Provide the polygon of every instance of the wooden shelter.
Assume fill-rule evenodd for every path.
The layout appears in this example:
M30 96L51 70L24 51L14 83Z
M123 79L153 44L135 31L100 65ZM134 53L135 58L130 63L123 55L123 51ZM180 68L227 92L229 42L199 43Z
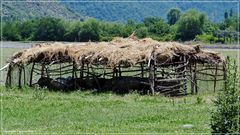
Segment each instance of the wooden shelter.
M142 39L138 39L135 37L130 37L128 38L116 38L110 42L95 42L73 43L61 43L57 42L53 43L47 43L37 44L33 47L28 49L22 50L13 55L8 64L8 71L6 81L6 86L18 85L20 87L23 85L27 85L32 86L36 84L43 87L47 87L50 89L59 89L64 90L85 89L112 90L118 92L125 92L131 90L139 90L143 92L147 92L149 91L153 94L157 92L172 96L198 92L198 84L197 80L205 79L200 77L201 74L207 75L213 77L211 80L204 80L206 81L213 81L215 85L217 81L224 79L225 67L225 61L218 53L204 50L198 45L193 46L185 45L175 42L161 42L153 40L149 38ZM191 86L191 91L187 91L188 81Z

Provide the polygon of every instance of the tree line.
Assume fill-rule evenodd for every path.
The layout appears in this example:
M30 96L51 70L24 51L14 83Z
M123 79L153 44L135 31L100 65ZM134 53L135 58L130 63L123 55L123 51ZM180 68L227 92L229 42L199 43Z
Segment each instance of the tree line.
M191 9L183 13L180 9L175 8L170 10L167 15L167 21L159 17L148 17L144 18L143 22L134 22L133 20L129 20L125 23L109 22L99 21L95 19L89 19L85 21L72 21L48 17L30 20L28 20L21 22L17 21L7 22L3 22L2 33L2 40L19 41L76 41L80 42L93 41L109 41L115 37L127 37L135 32L136 36L140 38L150 37L156 40L163 41L185 41L196 40L205 42L210 43L215 43L219 42L224 43L229 43L236 42L239 36L238 31L239 33L239 18L231 10L224 13L225 18L222 22L216 23L210 21L206 15L196 10Z

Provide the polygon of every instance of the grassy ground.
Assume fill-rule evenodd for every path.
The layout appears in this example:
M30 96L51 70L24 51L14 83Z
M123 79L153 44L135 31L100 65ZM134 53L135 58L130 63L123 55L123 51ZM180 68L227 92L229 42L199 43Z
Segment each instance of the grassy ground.
M22 90L15 89L7 90L5 88L1 88L3 103L2 115L3 117L2 125L5 133L21 131L32 133L188 133L210 133L209 121L210 115L213 105L212 101L214 94L203 95L203 94L178 98L173 98L163 97L159 95L155 96L139 95L135 93L124 95L117 95L109 93L95 94L88 92L82 92L78 91L71 93L52 92L41 90L33 90L26 88ZM184 128L184 124L192 124L193 128Z
M206 91L206 87L212 88L212 84L205 85L200 83L200 93L197 95L190 95L185 97L173 98L164 97L159 95L157 96L139 95L135 93L124 95L118 95L109 93L95 94L94 93L78 91L70 93L51 92L44 90L25 88L21 90L15 89L7 89L2 86L0 88L2 95L2 106L1 110L2 118L1 125L3 133L9 133L14 134L17 132L22 132L23 134L44 133L205 133L210 134L211 130L209 124L210 122L211 110L214 109L212 101L217 93ZM4 65L6 60L18 49L9 49L2 49L2 65ZM231 51L233 50L217 50L225 55L229 55L236 58L237 54L237 50ZM183 128L187 124L192 124L193 128ZM6 77L3 71L1 80Z

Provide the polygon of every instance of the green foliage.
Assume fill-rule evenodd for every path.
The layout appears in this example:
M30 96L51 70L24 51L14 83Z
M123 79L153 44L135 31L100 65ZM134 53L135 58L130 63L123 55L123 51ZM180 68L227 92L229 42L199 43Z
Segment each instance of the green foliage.
M211 123L212 133L221 133L225 134L228 133L232 134L233 133L237 134L240 133L240 126L239 128L240 123L239 114L240 112L239 107L240 109L239 96L239 87L237 87L237 69L236 60L231 61L228 56L227 60L229 61L229 62L227 66L227 71L224 90L220 91L220 92L217 98L214 102L216 107L216 109L212 114Z
M3 36L4 40L8 40L17 41L21 40L21 38L18 27L19 26L19 22L14 22L12 23L5 23L5 24L3 28Z
M79 34L80 40L81 41L85 41L83 42L90 41L99 41L100 37L100 33L99 24L96 20L92 19L87 21L83 24L83 25L81 29L78 34Z
M232 14L234 15L226 19L221 23L214 23L209 20L204 14L195 10L190 10L180 16L179 9L172 9L169 13L168 17L170 25L164 19L157 17L147 17L141 22L136 22L132 20L128 20L127 23L106 22L100 21L94 19L90 19L83 22L81 21L72 21L60 19L52 18L46 18L30 20L22 22L12 21L14 22L5 22L3 26L3 40L10 40L17 41L19 40L24 41L28 41L32 40L37 41L80 41L78 42L87 41L109 41L116 37L129 37L134 31L137 37L142 38L149 37L161 41L172 41L181 40L183 41L196 39L208 43L214 43L218 42L223 43L236 43L238 39L239 35L239 19L233 12ZM179 15L180 19L178 20Z
M203 27L206 19L204 14L197 12L199 11L193 10L189 10L181 16L179 20L177 26L178 24L177 34L177 38L183 40L183 41L187 40L191 40L195 38L195 36L201 34L203 31Z
M79 34L82 27L82 23L80 22L71 22L73 23L67 22L65 25L66 33L65 31L64 37L64 41L80 41L80 36Z
M20 35L22 40L31 40L33 37L33 33L35 32L36 28L36 23L32 20L24 22L19 26L20 30Z
M138 38L143 38L147 37L148 33L148 31L147 27L140 27L138 30L137 28L136 35Z
M37 24L37 28L38 27L34 33L34 38L32 39L36 40L45 41L43 40L48 41L61 41L63 38L64 32L65 34L65 29L63 24L62 23L60 19L50 18L43 18L39 20L39 24Z
M155 34L159 36L162 36L168 33L169 33L170 27L165 21L161 19L162 20L160 20L149 26L149 30L148 30L150 34Z
M217 37L216 39L213 35L207 34L203 33L205 34L199 35L197 35L196 38L198 41L201 41L205 43L212 43L217 41Z
M167 15L168 22L170 25L174 25L179 19L181 15L181 10L176 8L173 8L172 10L171 8Z

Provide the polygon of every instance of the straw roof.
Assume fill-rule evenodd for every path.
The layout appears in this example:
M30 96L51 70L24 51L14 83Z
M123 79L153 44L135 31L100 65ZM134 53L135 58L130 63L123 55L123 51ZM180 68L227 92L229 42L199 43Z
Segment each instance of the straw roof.
M126 66L130 66L135 65L139 63L147 63L153 54L156 56L157 63L161 64L162 63L178 58L183 55L188 56L189 60L198 62L214 64L218 64L224 61L222 57L217 54L219 53L203 50L201 49L199 45L193 46L185 45L175 42L159 42L154 40L150 38L140 39L135 38L116 38L110 42L95 42L73 43L59 43L61 42L36 44L34 47L17 52L10 60L11 65L15 65L28 64L34 62L40 63L45 62L45 63L58 62L70 62L75 61L79 66L83 63L87 63L95 65L103 65L111 67L115 67L120 64Z

